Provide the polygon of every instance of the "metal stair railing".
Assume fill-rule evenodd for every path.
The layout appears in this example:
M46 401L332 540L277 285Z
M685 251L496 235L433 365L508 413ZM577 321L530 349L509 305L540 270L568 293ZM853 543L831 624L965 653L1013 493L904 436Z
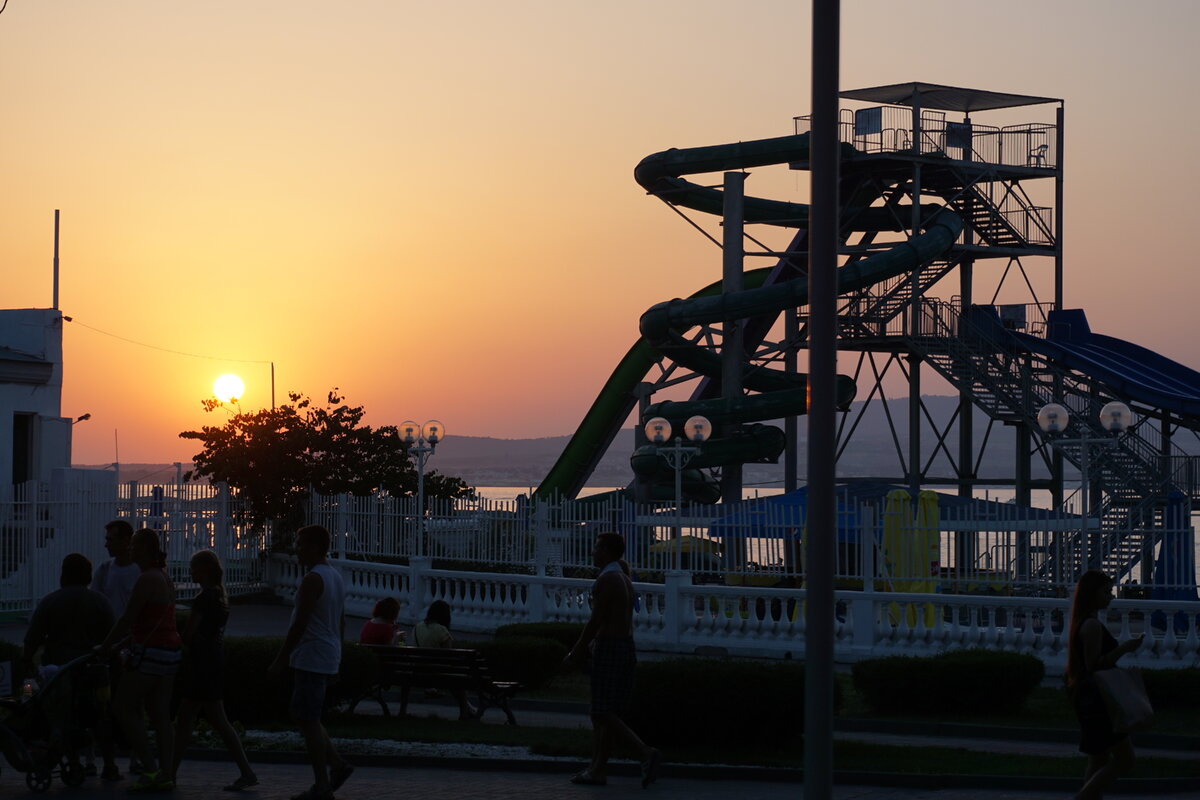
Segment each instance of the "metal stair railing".
M972 395L977 405L994 418L1019 419L1034 427L1038 408L1054 399L1054 378L1061 374L1049 366L1035 371L1030 360L1020 358L1015 351L1005 355L1002 345L983 346L989 339L987 332L966 321L953 304L935 298L922 299L921 328L910 342L955 387ZM1097 459L1088 454L1098 482L1109 497L1107 508L1137 509L1142 518L1165 496L1166 476L1159 467L1160 451L1135 431L1128 431ZM1120 575L1130 570L1156 535L1151 528L1114 524L1116 517L1111 511L1101 514L1102 525L1099 554ZM1079 407L1096 405L1096 397L1076 395L1060 399L1074 402L1073 426L1078 432L1077 439L1102 437L1097 415ZM1069 461L1079 467L1083 456L1081 447L1063 442L1059 449ZM1042 568L1053 571L1055 564L1044 564Z
M853 296L842 313L844 338L857 338L861 336L879 337L887 334L887 326L912 305L912 273L888 280L878 285L884 288L879 292L863 292ZM917 276L917 294L923 297L926 291L944 277L958 264L957 260L940 259L922 267Z

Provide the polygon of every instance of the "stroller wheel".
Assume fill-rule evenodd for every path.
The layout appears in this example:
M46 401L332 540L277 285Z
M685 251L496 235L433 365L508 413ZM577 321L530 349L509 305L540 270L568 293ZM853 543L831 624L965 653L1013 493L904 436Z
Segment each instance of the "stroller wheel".
M81 764L72 762L64 762L61 768L60 775L64 784L69 787L75 787L81 785L85 780L86 774L85 769Z
M28 788L33 792L38 793L45 792L49 787L51 783L51 778L49 772L39 771L26 772L26 783Z

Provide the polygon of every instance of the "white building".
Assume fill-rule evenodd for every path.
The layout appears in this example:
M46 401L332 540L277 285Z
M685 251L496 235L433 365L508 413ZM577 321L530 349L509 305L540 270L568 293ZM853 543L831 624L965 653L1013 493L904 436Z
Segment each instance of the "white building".
M0 494L0 499L11 500L14 486L32 480L45 484L51 483L55 470L70 468L71 462L71 419L62 416L61 403L63 376L63 315L58 309L2 309L0 313Z

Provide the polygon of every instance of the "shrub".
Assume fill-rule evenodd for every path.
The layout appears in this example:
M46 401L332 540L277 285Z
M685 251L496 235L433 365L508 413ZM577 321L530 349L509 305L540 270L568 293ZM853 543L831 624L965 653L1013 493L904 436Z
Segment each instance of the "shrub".
M238 636L225 638L225 668L224 701L228 718L247 726L269 722L285 722L290 719L291 673L287 669L279 679L273 679L267 674L267 670L283 643L283 637ZM330 687L327 696L327 706L340 706L359 696L378 679L377 658L366 649L347 644L343 648L338 680Z
M19 694L24 680L27 676L21 657L22 649L20 644L0 640L0 662L8 661L12 670L11 679L12 684L11 689L14 695Z
M786 744L802 734L804 709L804 664L795 662L754 662L725 659L673 658L639 663L630 724L646 741L668 745L685 745L778 747ZM840 706L841 699L835 685L834 707Z
M858 662L852 669L854 686L873 710L880 713L898 713L922 715L932 713L988 714L1017 711L1044 677L1044 665L1039 659L1025 654L979 649L951 651L928 657L899 656Z
M288 706L291 688L290 671L286 670L280 679L273 679L268 675L267 670L283 643L283 637L238 636L225 638L224 645L226 659L225 668L224 701L228 719L240 721L247 727L260 723L285 721L289 719Z
M557 674L568 651L567 647L554 639L524 636L510 636L476 644L476 648L486 656L493 678L499 680L516 681L526 688L536 689L546 685Z
M537 623L521 623L505 625L496 629L495 638L518 637L532 637L553 639L559 642L569 649L577 642L585 627L584 623L554 622L541 622Z
M1200 710L1200 668L1164 669L1143 670L1142 674L1149 699L1155 708L1172 708Z
M345 706L362 695L379 681L379 663L377 655L366 648L355 644L345 643L342 649L342 656L338 680L329 690L327 700L328 705Z

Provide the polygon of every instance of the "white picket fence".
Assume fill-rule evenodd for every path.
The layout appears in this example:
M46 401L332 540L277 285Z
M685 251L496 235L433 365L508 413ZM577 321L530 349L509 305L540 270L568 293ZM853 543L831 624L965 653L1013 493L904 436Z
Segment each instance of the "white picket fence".
M68 553L82 553L96 565L108 557L104 547L104 525L111 520L124 517L134 528L151 527L159 532L167 554L169 569L181 592L192 590L188 565L191 555L199 549L213 549L223 561L227 586L232 593L260 590L262 585L263 537L237 522L238 498L225 487L181 484L168 485L127 483L116 486L112 473L90 470L62 470L49 485L30 482L14 488L12 498L0 501L0 612L29 612L44 595L58 588L62 560Z

